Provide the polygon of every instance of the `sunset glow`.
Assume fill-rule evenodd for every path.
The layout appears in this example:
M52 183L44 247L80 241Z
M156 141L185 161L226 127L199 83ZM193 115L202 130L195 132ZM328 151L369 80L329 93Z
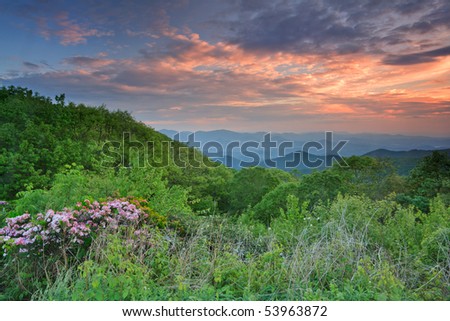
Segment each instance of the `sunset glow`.
M67 100L128 110L137 119L153 127L181 130L219 129L223 128L241 131L285 131L298 132L331 130L353 132L380 132L445 136L450 134L450 2L445 0L359 1L201 1L191 0L163 1L22 1L0 1L0 22L2 45L0 52L0 85L25 86L49 96L65 92Z

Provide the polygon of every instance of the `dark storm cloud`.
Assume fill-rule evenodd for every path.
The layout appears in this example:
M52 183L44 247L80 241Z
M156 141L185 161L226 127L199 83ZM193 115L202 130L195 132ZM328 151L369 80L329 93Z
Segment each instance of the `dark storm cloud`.
M450 2L445 0L436 0L374 1L340 0L320 0L318 1L284 1L272 2L260 1L259 9L254 0L249 3L245 1L241 2L239 19L233 20L231 28L236 31L231 41L248 50L272 52L285 51L300 54L344 54L362 52L375 54L390 51L388 47L400 44L408 44L414 41L414 37L430 33L439 28L444 28L449 35L450 21Z
M394 6L395 10L400 12L404 14L412 14L419 11L423 10L428 3L426 2L428 1L418 0L412 0L410 1L404 1L398 4L394 4Z
M418 53L403 55L389 55L382 61L388 65L409 65L418 64L422 63L435 61L439 57L446 56L450 55L450 46L434 50Z
M393 31L404 32L411 32L415 33L424 34L429 32L436 28L436 25L434 25L428 21L420 21L414 23L410 25L405 25L398 28Z
M89 67L96 68L108 65L108 64L112 63L112 60L96 58L89 57L83 56L75 56L73 57L65 58L63 61L64 63L73 65L79 67Z
M95 58L81 56L77 56L75 57L71 57L67 58L64 60L66 63L83 66L84 65L90 65L94 64L100 60Z
M36 70L40 68L40 66L36 64L30 62L24 61L23 64L27 69L31 69Z
M273 9L264 10L259 13L253 18L241 24L238 28L237 37L232 40L246 49L264 50L273 51L289 51L300 53L316 51L318 48L341 44L363 36L360 30L354 26L342 23L338 23L338 17L334 11L327 11L325 6L319 2L302 2L293 7L280 6Z

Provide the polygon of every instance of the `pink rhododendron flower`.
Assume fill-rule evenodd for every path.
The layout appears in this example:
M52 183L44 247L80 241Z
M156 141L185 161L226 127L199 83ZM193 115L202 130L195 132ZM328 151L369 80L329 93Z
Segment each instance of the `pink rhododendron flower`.
M50 209L44 214L40 213L36 215L34 219L28 213L12 218L6 219L6 226L0 229L0 243L4 250L4 255L7 255L7 250L6 243L14 245L18 250L19 253L41 253L43 247L48 247L52 245L71 244L84 244L86 240L101 229L109 228L116 229L121 225L125 225L137 224L145 220L149 216L128 201L118 200L114 200L100 204L98 201L91 202L85 199L86 206L81 208L82 203L77 203L78 210L65 209L59 212Z

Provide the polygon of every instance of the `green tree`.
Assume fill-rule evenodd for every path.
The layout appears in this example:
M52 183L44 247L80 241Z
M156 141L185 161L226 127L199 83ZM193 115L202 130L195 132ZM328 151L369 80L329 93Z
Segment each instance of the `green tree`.
M262 200L256 204L253 208L253 217L258 220L269 226L273 219L277 218L280 214L280 210L287 211L287 200L289 196L299 196L299 182L287 182L279 185L275 188L263 196Z
M450 204L450 160L447 154L436 151L431 155L426 157L412 170L410 175L407 179L409 189L407 193L399 196L399 200L404 203L413 204L421 210L425 212L429 211L430 200L440 194L446 206Z
M381 199L393 192L399 192L403 191L405 183L401 177L396 172L396 170L391 161L384 159L379 159L366 156L352 156L345 159L348 166L342 167L336 165L332 168L345 176L345 179L348 190L355 194L364 195L368 196L374 199Z
M230 206L232 211L241 211L258 203L262 199L264 195L276 188L279 184L295 180L289 173L275 169L267 169L259 167L254 167L252 168L244 168L238 172L230 183Z

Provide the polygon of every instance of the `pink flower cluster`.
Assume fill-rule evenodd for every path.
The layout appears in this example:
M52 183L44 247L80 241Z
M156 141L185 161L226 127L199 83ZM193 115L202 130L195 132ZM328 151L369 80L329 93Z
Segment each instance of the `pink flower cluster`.
M102 203L85 200L84 204L78 203L76 209L72 210L66 209L60 212L56 212L49 209L45 215L39 213L34 218L28 213L12 218L6 218L6 226L0 229L0 242L4 251L4 257L10 251L16 250L20 253L31 252L42 252L44 248L53 245L59 247L70 247L77 244L82 244L95 233L100 229L110 228L116 229L121 225L126 225L137 224L144 221L149 216L139 209L133 204L127 201L117 199L112 201Z

